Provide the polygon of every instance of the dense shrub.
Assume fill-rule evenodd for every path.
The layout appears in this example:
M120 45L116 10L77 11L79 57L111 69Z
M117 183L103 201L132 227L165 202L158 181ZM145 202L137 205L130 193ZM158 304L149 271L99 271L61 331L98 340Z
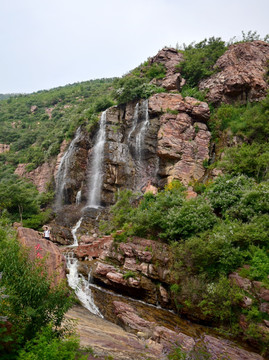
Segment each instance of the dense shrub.
M0 312L2 316L6 316L12 325L12 330L11 337L17 341L12 345L16 348L23 345L26 340L32 339L43 326L50 324L56 329L60 327L64 314L72 304L72 298L67 287L64 282L58 285L53 285L54 279L49 277L45 268L43 259L29 260L27 251L20 246L14 235L7 227L2 226L1 231L0 254L0 271L2 274L0 285L1 289L7 297L0 304Z
M119 104L127 103L127 102L144 98L145 99L155 93L162 92L165 90L153 84L149 84L148 78L142 77L137 77L131 74L128 75L118 80L114 83L115 90L113 94L115 98Z
M210 204L203 199L199 198L184 202L181 207L175 207L171 208L165 216L163 223L163 231L160 236L167 239L175 239L186 238L194 234L208 229L212 227L216 223L217 219Z
M20 360L80 360L85 360L89 357L86 355L82 355L79 349L79 339L74 336L62 337L57 336L57 334L50 325L42 328L40 332L31 340L27 342L23 349L20 350L17 359Z
M224 214L230 207L235 205L240 201L243 194L246 190L250 190L254 185L254 181L242 175L240 176L234 177L231 175L226 175L217 178L215 182L207 188L206 192L206 196L209 200L217 214Z
M221 38L216 38L212 37L208 39L205 39L197 44L193 43L188 46L184 46L184 61L178 65L179 70L184 78L187 80L187 84L192 87L197 86L200 80L204 78L208 77L213 74L215 70L213 67L218 58L225 52L227 48L224 41L221 40Z
M256 143L246 144L239 145L235 147L227 148L225 151L223 159L220 161L218 166L222 168L228 172L232 174L244 174L250 177L254 178L258 181L260 181L268 179L268 174L269 170L268 166L269 160L269 143L260 144Z

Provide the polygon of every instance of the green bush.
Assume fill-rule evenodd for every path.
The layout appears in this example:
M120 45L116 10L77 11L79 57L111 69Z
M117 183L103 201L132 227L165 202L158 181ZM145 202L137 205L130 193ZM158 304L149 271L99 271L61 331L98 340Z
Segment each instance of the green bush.
M190 237L190 236L213 227L217 220L217 219L210 204L200 197L199 199L194 199L184 202L181 207L174 207L168 210L168 212L163 223L163 231L160 235L161 237L171 239L171 240Z
M269 281L268 277L269 271L269 256L268 251L269 247L267 244L267 250L264 248L260 248L253 245L254 246L250 246L248 256L249 254L249 259L248 263L250 266L249 270L248 270L246 275L250 278L254 280L258 280L263 282L269 286Z
M202 300L199 305L199 306L205 315L209 315L219 322L229 324L230 326L236 321L235 314L243 297L242 290L236 286L232 286L228 278L224 276L220 276L220 278L216 282L208 283L207 288Z
M15 348L23 345L25 341L33 338L40 329L50 323L56 330L60 327L64 314L72 306L73 299L64 281L58 285L52 285L54 282L54 278L49 278L44 263L44 259L40 259L30 260L27 252L18 242L10 230L6 227L1 227L2 231L0 246L0 270L2 277L0 284L2 290L8 297L0 303L0 312L2 316L7 316L8 320L12 325L12 338L17 340L12 344Z
M89 357L86 355L82 355L79 349L79 339L74 336L63 337L59 337L53 330L52 326L49 325L42 328L40 332L36 336L36 337L29 341L25 344L24 348L19 351L17 359L20 360L81 360L85 360Z
M243 263L244 257L238 246L233 246L233 243L229 233L229 226L220 224L214 227L213 230L205 232L187 239L183 242L173 244L174 264L179 274L189 273L190 275L201 274L206 274L208 278L215 279L221 273L227 274L235 270Z
M142 77L137 77L131 74L115 81L114 85L115 89L113 93L114 98L117 100L118 104L123 104L134 100L145 99L152 95L152 94L165 91L164 89L157 86L153 84L149 84L148 78Z
M178 65L179 70L182 76L186 79L189 86L194 87L198 85L199 81L213 74L215 70L214 65L219 57L224 54L227 49L225 42L218 38L210 37L212 38L206 39L196 44L193 43L188 46L185 46L184 51L184 61Z
M192 87L188 85L184 85L181 90L181 95L184 97L192 97L196 99L201 101L205 101L206 95L206 93L202 91L199 91L198 87Z
M252 219L255 215L261 216L269 213L269 183L268 181L257 185L251 189L247 190L243 192L241 197L238 202L237 202L227 210L226 214L230 217L232 217L236 219L240 219L244 221L248 221Z
M254 186L255 182L251 179L243 175L233 177L232 175L226 175L217 178L214 183L208 186L204 195L208 198L216 213L224 215L227 210L232 206L235 206L240 200L245 191L250 190Z
M226 149L223 158L220 162L218 166L224 169L228 172L235 175L240 174L244 174L250 177L254 178L258 181L260 181L268 179L269 147L268 143L261 144L255 143L250 144L244 144L229 148Z

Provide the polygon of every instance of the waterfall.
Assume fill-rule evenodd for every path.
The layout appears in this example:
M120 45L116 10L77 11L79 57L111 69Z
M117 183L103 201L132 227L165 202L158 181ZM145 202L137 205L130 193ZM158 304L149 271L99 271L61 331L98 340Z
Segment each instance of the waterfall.
M81 190L79 190L76 195L76 205L79 205L81 202Z
M97 136L96 142L93 149L92 161L91 165L90 174L89 195L88 198L87 207L96 208L100 207L101 201L101 193L103 181L102 182L103 173L103 169L104 149L106 133L105 129L106 127L106 110L101 114L100 127Z
M149 124L148 105L148 100L144 100L142 104L142 115L143 113L142 123L138 133L137 132L136 141L136 152L138 159L139 165L141 166L142 157L142 153L144 142L145 134Z
M76 235L77 231L79 228L81 224L83 217L81 217L72 229L71 232L73 236L74 242L72 246L78 246L78 240Z
M94 302L89 284L90 284L90 273L88 281L80 274L78 272L78 260L75 258L73 253L68 253L66 257L67 263L67 267L69 270L69 274L67 274L68 283L70 287L74 290L78 298L81 302L85 308L86 308L92 313L102 318L103 316L98 309L94 303Z
M69 274L67 274L67 278L69 286L74 290L76 295L83 305L86 308L92 313L98 316L104 318L95 304L93 298L90 287L91 279L91 271L88 276L88 282L78 271L78 259L74 257L74 252L72 251L66 254L66 259L67 269L69 270ZM70 247L78 247L78 241L76 233L80 227L83 218L82 216L71 230L73 236L74 242Z
M135 130L138 122L139 108L139 103L137 103L135 107L133 121L132 127L128 135L128 143L129 143L131 136Z
M141 104L137 103L135 107L134 112L132 127L128 135L127 141L129 146L134 149L133 154L134 152L136 167L135 184L136 190L140 190L146 185L149 176L147 166L143 158L143 152L145 149L145 137L149 124L148 100L144 100ZM135 141L132 145L132 140L131 136L135 134Z
M75 147L75 145L81 133L81 128L79 127L76 132L74 138L71 142L67 150L64 154L60 162L57 173L55 181L56 181L56 191L55 189L56 195L56 209L60 209L63 204L64 200L64 192L69 170L70 164L70 159L74 151Z

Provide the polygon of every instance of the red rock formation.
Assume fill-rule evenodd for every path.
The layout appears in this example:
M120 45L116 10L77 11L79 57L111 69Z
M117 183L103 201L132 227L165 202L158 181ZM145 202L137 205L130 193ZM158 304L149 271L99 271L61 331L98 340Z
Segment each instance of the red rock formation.
M204 341L207 350L210 355L212 360L216 360L221 358L225 359L238 360L263 360L263 357L255 353L247 351L238 347L233 343L227 340L214 337L208 335L204 336Z
M30 249L29 255L32 260L36 258L42 258L46 257L45 263L49 276L55 276L55 281L58 282L63 279L65 279L65 269L66 271L65 258L61 253L58 247L50 241L45 239L40 236L38 232L28 228L18 227L17 232L17 236L20 243Z
M165 47L157 53L157 55L150 59L150 64L156 63L163 64L167 70L165 78L157 80L155 78L152 82L170 91L173 90L180 90L183 85L185 81L181 77L176 67L183 59L183 54L178 52L176 49L170 48Z
M41 165L35 169L29 172L26 170L27 164L19 164L16 169L15 172L18 176L24 177L30 180L36 186L38 191L42 192L46 191L48 183L52 180L52 178L54 167L54 163L48 163L46 162Z
M112 236L104 236L103 238L99 238L89 237L84 236L84 241L86 237L87 242L91 240L91 244L80 244L75 250L75 254L77 258L81 260L87 258L87 259L98 258L104 259L106 257L109 250L113 242L113 240Z
M115 309L115 313L124 328L137 334L144 338L148 338L149 344L153 342L160 344L160 351L163 353L176 347L180 346L185 353L192 353L192 351L197 354L202 351L203 354L206 350L210 356L210 359L215 360L222 358L224 359L237 360L263 360L263 357L257 354L238 347L235 343L227 340L218 338L214 336L208 335L201 337L201 335L194 338L179 331L169 329L163 326L159 326L156 322L146 320L139 316L138 312L136 311L134 307L120 301L112 301Z
M237 101L244 103L248 101L254 101L261 100L266 94L269 87L265 77L268 70L269 50L269 44L262 41L254 41L252 42L240 43L232 45L217 61L214 68L221 70L219 72L204 80L199 85L199 90L208 90L207 97L208 101L219 105L221 102L230 103Z
M153 113L160 114L160 127L158 133L158 143L157 154L162 160L159 172L161 176L167 177L169 182L175 179L179 179L184 185L188 184L190 180L199 180L204 174L205 170L202 163L209 158L209 153L210 133L203 122L209 119L210 112L207 104L190 97L183 98L180 94L155 94L149 100L149 108Z

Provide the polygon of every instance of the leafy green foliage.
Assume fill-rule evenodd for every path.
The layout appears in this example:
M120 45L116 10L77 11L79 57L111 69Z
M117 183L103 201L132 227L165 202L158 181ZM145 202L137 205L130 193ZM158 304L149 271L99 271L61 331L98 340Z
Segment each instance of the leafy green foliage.
M181 95L184 97L191 97L196 98L196 99L201 101L205 101L206 93L198 90L198 87L193 87L186 85L185 84L181 90Z
M269 95L267 95L265 99L258 103L244 105L237 105L221 104L219 108L215 110L210 122L210 128L215 131L218 130L220 132L230 128L232 132L235 135L241 136L249 142L256 141L254 142L260 143L267 142L269 135L269 126L268 122L269 106Z
M34 185L22 179L12 176L11 178L5 179L0 182L0 210L2 211L5 209L11 214L14 220L20 220L20 215L23 215L24 217L28 217L34 214L37 214L39 210L38 203L38 193Z
M213 74L215 70L214 65L217 60L227 49L225 42L218 38L210 37L212 38L206 39L196 44L194 43L184 47L184 61L178 65L179 70L183 77L187 80L187 84L192 87L197 86L200 80L204 78L208 77Z
M88 358L87 355L82 355L79 349L79 339L74 336L62 337L57 336L51 325L49 325L42 328L40 332L31 340L27 342L23 349L20 350L17 359L20 360L48 360L46 359L55 360L85 360Z
M30 171L59 152L61 141L72 138L76 130L79 125L84 125L90 129L90 124L95 118L97 113L114 104L110 97L112 83L115 79L99 79L57 88L47 91L42 91L28 95L18 95L5 100L0 101L0 143L11 144L11 151L0 155L0 166L2 167L7 162L14 167L19 163L31 163L28 169Z
M253 180L243 175L242 176L232 177L232 175L225 175L227 176L218 177L214 183L208 187L206 191L206 195L209 199L213 207L217 214L221 213L223 214L232 206L239 202L245 190L250 190L254 184Z
M269 143L261 144L253 143L251 144L244 144L234 147L226 149L223 159L219 162L218 166L221 167L231 174L246 174L246 175L254 178L259 181L268 179L268 175L269 167L268 169L269 157Z
M213 212L212 207L205 200L201 198L183 202L182 207L174 207L169 210L166 216L164 216L163 227L163 231L159 236L170 239L178 239L182 238L184 239L192 235L201 231L206 230L212 227L216 223L217 219Z
M135 69L125 76L121 78L114 81L114 88L113 95L119 104L127 103L127 102L140 99L145 99L152 95L152 94L165 91L165 90L149 82L153 79L160 79L164 77L166 73L166 70L163 64L153 63L147 61Z
M40 208L45 206L53 199L54 193L48 191L40 195L34 185L27 180L19 178L14 175L9 175L0 180L0 213L7 211L11 220L14 221L18 221L22 222L24 226L39 229L42 225L48 221L51 215L50 209L44 210Z
M118 103L121 104L126 103L130 101L137 100L143 98L145 99L152 95L152 94L165 91L164 89L157 86L153 84L150 84L148 79L144 77L139 77L132 75L134 74L130 74L126 76L115 81L114 85L115 89L113 94Z
M1 315L6 316L12 325L12 336L16 341L13 346L20 346L24 344L26 340L32 339L41 328L50 323L57 329L61 324L65 312L69 309L72 304L72 298L67 287L64 282L58 285L52 285L54 280L49 278L43 263L43 259L30 260L27 251L20 246L13 233L6 227L1 226L0 259L0 270L2 277L0 284L1 288L6 296L5 301L0 302L0 311Z

